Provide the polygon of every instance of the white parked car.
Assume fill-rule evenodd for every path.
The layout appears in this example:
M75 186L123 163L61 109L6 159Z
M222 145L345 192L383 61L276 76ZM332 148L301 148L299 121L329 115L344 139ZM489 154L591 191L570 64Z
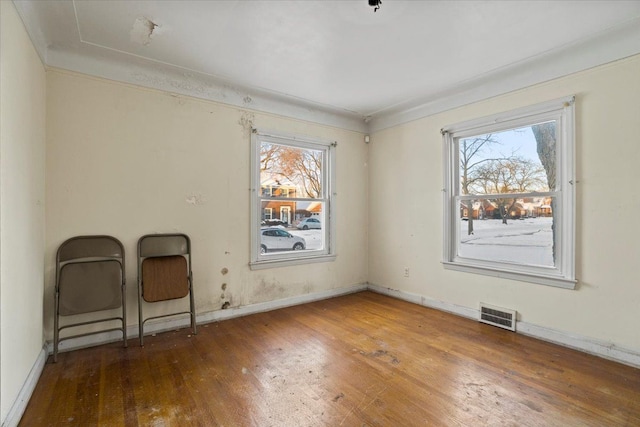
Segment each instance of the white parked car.
M300 221L300 222L297 226L298 229L306 230L311 229L321 229L321 223L318 218L311 217L307 217Z
M306 242L304 238L293 235L281 228L271 227L261 229L261 244L260 251L262 254L273 251L298 250L304 250L306 247Z

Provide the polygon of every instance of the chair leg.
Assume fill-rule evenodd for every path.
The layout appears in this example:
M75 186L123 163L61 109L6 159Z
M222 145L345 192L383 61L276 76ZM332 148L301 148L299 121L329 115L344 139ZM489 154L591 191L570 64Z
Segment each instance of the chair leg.
M55 307L54 326L54 338L53 359L54 363L57 362L57 358L59 341L59 294L56 289L55 295L55 299L54 303Z
M194 336L195 335L197 334L196 323L196 316L194 299L193 288L193 282L192 275L190 272L189 283L190 305L190 310L191 324Z
M142 284L139 280L138 287L138 306L139 328L139 339L140 345L142 348L143 344L143 340L144 328L143 324L142 303Z
M126 292L125 283L123 280L122 289L121 287L122 297L122 306L123 312L122 317L123 339L125 348L128 347L127 331L126 310Z

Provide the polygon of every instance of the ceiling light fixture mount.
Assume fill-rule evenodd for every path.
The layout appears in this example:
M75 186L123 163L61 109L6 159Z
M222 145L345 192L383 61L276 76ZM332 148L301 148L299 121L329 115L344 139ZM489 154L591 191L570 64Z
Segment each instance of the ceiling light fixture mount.
M376 12L381 6L382 0L368 0L368 2L369 6L374 7L374 12Z

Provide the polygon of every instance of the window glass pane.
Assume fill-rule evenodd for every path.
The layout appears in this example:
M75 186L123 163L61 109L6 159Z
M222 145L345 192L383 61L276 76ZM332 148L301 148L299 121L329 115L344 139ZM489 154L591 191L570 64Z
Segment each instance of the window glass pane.
M273 214L272 218L261 220L260 231L260 252L263 257L295 251L301 251L306 252L324 250L325 246L324 219L324 202L314 201L294 201L290 202L276 201L262 199L261 204L263 218L270 209Z
M443 139L446 145L445 158L447 173L444 190L446 195L443 254L443 268L573 289L575 285L575 186L574 161L575 139L574 97L567 97L455 124L442 129Z
M474 200L460 200L458 256L472 259L512 263L534 266L554 267L554 215L553 208L554 202L552 197L529 197L525 198L481 198Z
M488 194L538 192L554 191L556 186L556 121L549 121L520 128L459 139L460 194Z
M281 225L288 226L292 224L293 218L296 208L296 202L270 200L268 199L262 199L261 204L261 226Z
M260 147L260 173L261 193L263 197L318 198L323 198L323 182L322 171L323 151L282 145L263 141Z

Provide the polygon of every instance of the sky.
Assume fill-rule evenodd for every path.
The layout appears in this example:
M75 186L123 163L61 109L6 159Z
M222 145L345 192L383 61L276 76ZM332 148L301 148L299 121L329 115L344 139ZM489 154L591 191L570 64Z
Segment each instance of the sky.
M494 158L503 156L510 156L513 152L515 155L524 157L538 164L541 164L536 149L536 141L532 131L531 126L494 133L492 138L496 140L501 144L493 144L483 148L482 152L478 154L478 159L487 158ZM469 140L474 138L465 138Z

